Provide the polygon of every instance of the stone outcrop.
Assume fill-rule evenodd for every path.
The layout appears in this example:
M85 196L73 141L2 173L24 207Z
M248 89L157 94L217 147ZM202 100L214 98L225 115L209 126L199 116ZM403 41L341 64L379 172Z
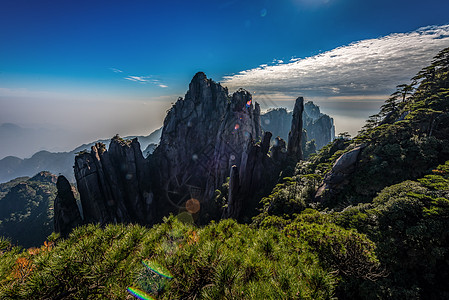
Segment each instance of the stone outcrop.
M303 121L302 119L304 108L304 101L303 97L298 97L296 100L293 112L292 120L291 129L289 133L288 141L287 154L291 157L296 161L302 160L302 139L303 133L302 129L303 125Z
M189 89L184 99L180 98L169 111L165 120L160 143L153 156L155 162L158 166L158 171L160 196L174 209L178 209L190 198L194 198L200 201L202 208L206 208L213 197L215 190L221 187L233 165L240 167L243 155L251 140L259 140L261 135L260 122L260 108L258 104L253 104L251 94L244 90L239 90L230 96L227 89L207 78L205 74L200 72L196 74L189 85Z
M108 151L103 144L98 143L92 147L90 153L82 153L75 158L74 170L83 210L84 220L88 223L97 223L101 224L123 222L134 222L144 224L152 224L154 210L152 209L153 195L151 191L149 165L142 155L139 143L136 139L125 141L115 136L111 141Z
M271 155L269 155L269 145L272 134L266 131L261 143L255 143L252 140L243 154L240 169L236 165L232 166L230 175L229 188L228 206L223 214L223 218L232 218L243 221L249 221L254 213L252 210L257 204L261 197L271 189L277 180L277 176L281 170L282 163L284 162L287 154L285 141L277 137L278 142L271 149Z
M62 237L67 237L71 230L77 226L81 225L83 223L81 217L75 198L73 194L72 187L68 181L63 175L58 176L56 184L58 192L54 202L54 226L55 232L60 233Z
M227 208L225 210L223 214L223 218L238 218L239 215L242 209L242 202L239 198L240 186L239 171L237 166L233 165L231 168L229 183L228 200Z
M357 160L361 152L365 145L359 145L350 151L343 154L337 159L329 173L324 176L323 184L319 188L316 193L315 197L319 202L325 193L333 193L337 190L342 189L346 185L346 181L349 176L355 171L356 167Z
M167 113L162 131L160 142L152 154L144 159L137 139L123 140L117 136L112 139L107 151L104 144L95 144L89 153L83 152L76 156L74 169L85 222L102 224L122 222L134 222L144 224L154 224L170 213L189 212L199 224L222 217L246 220L254 213L260 197L269 192L274 185L284 163L289 155L297 160L301 159L302 130L303 100L300 96L296 101L289 139L288 151L284 140L278 136L271 142L272 134L266 131L262 137L260 106L253 102L251 94L241 88L230 96L227 89L200 72L195 75L184 98L179 98ZM214 200L216 190L221 188L230 175L230 184L227 208L223 211ZM188 203L195 203L195 210L188 209Z

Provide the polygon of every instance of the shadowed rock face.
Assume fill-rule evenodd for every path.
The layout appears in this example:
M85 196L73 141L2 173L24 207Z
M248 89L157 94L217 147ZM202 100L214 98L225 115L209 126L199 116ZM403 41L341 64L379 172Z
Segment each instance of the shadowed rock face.
M197 73L190 84L189 89L184 99L180 98L169 111L165 120L160 144L154 153L154 161L158 166L159 184L162 198L175 209L182 207L183 203L191 197L200 200L203 205L207 206L209 200L213 198L215 190L220 187L229 174L232 165L240 166L243 153L247 148L251 140L259 140L261 135L260 122L260 108L258 104L253 104L251 94L242 89L229 96L226 88L206 77L204 73Z
M274 185L283 164L287 157L286 142L280 138L275 139L274 145L270 148L271 133L267 132L261 137L260 108L257 103L253 103L251 93L241 89L229 96L227 89L207 78L205 74L200 72L195 75L190 84L184 99L179 98L169 111L165 119L159 146L147 158L143 157L138 140L125 141L116 136L112 139L108 151L103 143L92 146L90 153L81 153L75 159L74 171L81 200L85 222L101 224L123 222L135 222L143 224L154 224L170 213L178 213L186 210L186 202L192 198L200 205L199 211L193 217L201 223L222 217L242 218L242 212L254 210L261 193ZM303 102L302 98L298 98L293 116L292 134L290 152L296 159L301 157L302 116ZM228 209L222 212L214 200L216 190L220 188L230 174L232 188L230 192Z
M82 220L80 214L75 198L73 194L71 185L65 177L61 175L58 178L56 183L58 191L54 204L54 209L55 213L54 218L54 224L55 232L60 233L62 237L67 237L71 230L75 227L82 224Z
M121 222L135 222L143 224L151 224L153 220L151 181L148 162L143 158L138 140L124 141L115 136L111 141L108 151L103 144L97 144L91 148L91 152L78 155L75 159L74 171L81 200L85 222L103 224Z
M269 155L269 145L272 134L266 131L261 144L251 141L244 153L242 155L242 159L240 169L235 165L231 168L229 186L228 205L223 214L223 218L232 218L243 221L249 221L254 213L252 208L256 207L260 197L274 186L283 163L287 156L286 144L282 139L277 138L278 142L273 145L271 149L271 155Z
M365 145L361 145L356 147L350 151L343 154L337 159L333 166L331 170L325 177L322 184L319 188L315 196L317 201L321 201L324 193L328 193L332 194L340 190L348 183L347 178L355 171L356 167L357 160L359 156Z

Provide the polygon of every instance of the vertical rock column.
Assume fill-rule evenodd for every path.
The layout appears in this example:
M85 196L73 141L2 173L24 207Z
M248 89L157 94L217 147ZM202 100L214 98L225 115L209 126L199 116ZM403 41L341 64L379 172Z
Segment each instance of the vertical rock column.
M287 152L290 157L297 161L301 160L303 158L301 145L302 139L302 128L303 124L302 117L304 109L304 98L299 96L296 100L293 112L293 117L292 122L291 129L289 133L288 142Z
M239 181L240 181L239 176L239 171L237 166L233 165L230 172L229 186L228 201L228 206L225 210L223 216L225 218L232 218L237 219L242 208L242 204L238 197L239 193L240 186Z

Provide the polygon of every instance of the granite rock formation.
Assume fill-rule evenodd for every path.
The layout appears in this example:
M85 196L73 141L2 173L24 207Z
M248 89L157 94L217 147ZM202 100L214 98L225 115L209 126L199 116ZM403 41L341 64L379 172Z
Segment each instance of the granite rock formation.
M252 140L243 154L240 169L236 165L232 166L230 174L228 204L223 213L223 218L232 218L243 221L249 221L254 213L251 209L257 206L257 203L264 194L270 191L276 182L278 175L287 156L286 143L281 139L277 137L277 143L270 148L270 142L272 134L266 131L261 143L255 143Z
M180 98L169 111L165 119L160 143L153 155L154 160L158 167L158 172L160 196L175 209L182 207L183 203L190 198L194 198L200 201L206 211L216 189L221 187L233 165L241 166L242 155L246 150L250 141L260 139L261 134L260 123L260 108L258 104L253 104L251 94L244 90L239 90L230 96L227 89L207 78L205 74L200 72L196 74L189 85L189 89L184 99Z
M356 167L357 160L361 152L365 145L359 145L353 149L343 154L337 159L329 173L325 175L322 185L318 189L315 198L319 201L321 201L325 193L334 193L338 190L342 189L347 183L347 180L351 174L355 171Z
M82 224L81 216L74 196L72 191L72 187L68 181L63 175L59 176L58 177L56 185L58 190L54 203L54 209L55 213L54 218L54 226L55 232L60 233L62 237L67 237L71 230L77 226Z
M261 127L264 132L271 132L274 138L279 137L285 140L289 139L288 138L288 134L291 128L292 118L292 112L287 110L286 108L274 108L276 109L271 109L261 115Z
M46 170L51 172L54 174L63 174L70 182L74 182L75 178L73 172L73 162L76 154L90 148L97 143L104 143L107 147L110 143L110 139L106 140L102 139L88 144L81 145L69 152L58 152L40 151L36 153L29 158L22 159L14 156L10 156L0 159L0 182L6 182L15 178L25 176L31 176L42 170ZM152 152L159 142L162 129L161 127L147 136L128 136L123 139L132 139L137 137L145 156L148 156L148 153Z
M153 195L151 191L151 181L148 163L142 155L139 143L136 139L125 141L116 136L112 139L108 151L104 144L98 143L92 147L90 153L82 153L76 156L74 170L83 210L84 221L88 223L97 223L101 224L123 222L133 222L150 225L153 221Z
M84 152L76 156L74 169L83 210L84 222L101 224L123 222L135 222L143 224L154 224L170 213L188 212L187 201L199 203L200 209L192 214L195 220L201 223L222 217L228 217L244 220L254 211L261 196L274 186L283 165L290 153L290 161L296 161L301 158L303 98L296 100L288 154L285 140L278 137L270 144L272 135L269 131L262 134L259 104L253 102L251 94L241 88L230 96L227 89L200 72L195 75L184 98L179 98L168 112L165 118L159 145L147 158L143 157L138 140L124 141L117 136L112 139L108 151L103 143L92 146L90 153ZM221 188L230 174L230 188L227 208L223 211L214 200L216 190Z
M307 133L308 141L315 140L316 146L318 150L331 142L335 139L335 128L333 118L325 114L321 113L320 108L312 102L309 101L304 104L303 127Z

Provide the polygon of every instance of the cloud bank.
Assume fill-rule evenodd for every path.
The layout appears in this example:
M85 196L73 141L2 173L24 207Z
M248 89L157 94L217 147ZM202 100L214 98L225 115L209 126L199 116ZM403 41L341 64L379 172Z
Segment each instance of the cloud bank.
M291 95L302 95L310 97L322 97L326 98L350 96L352 98L359 96L390 94L396 85L408 82L420 69L429 64L435 54L444 48L449 46L449 25L424 27L410 33L397 33L378 38L359 41L312 57L292 59L287 63L277 60L274 65L262 65L257 68L243 71L237 74L224 77L223 84L231 89L242 87L251 91L261 92L274 95L284 94Z
M262 109L281 106L292 109L296 97L303 96L319 105L324 113L328 114L334 118L337 133L346 131L355 136L363 125L368 117L378 112L381 105L395 89L397 85L408 82L416 73L429 64L434 56L441 50L449 46L449 25L424 27L410 33L395 33L380 38L364 40L340 47L321 54L305 58L295 58L287 62L275 59L270 65L265 64L253 69L242 71L234 75L225 76L221 82L231 90L242 87L252 92L255 100L260 103Z

